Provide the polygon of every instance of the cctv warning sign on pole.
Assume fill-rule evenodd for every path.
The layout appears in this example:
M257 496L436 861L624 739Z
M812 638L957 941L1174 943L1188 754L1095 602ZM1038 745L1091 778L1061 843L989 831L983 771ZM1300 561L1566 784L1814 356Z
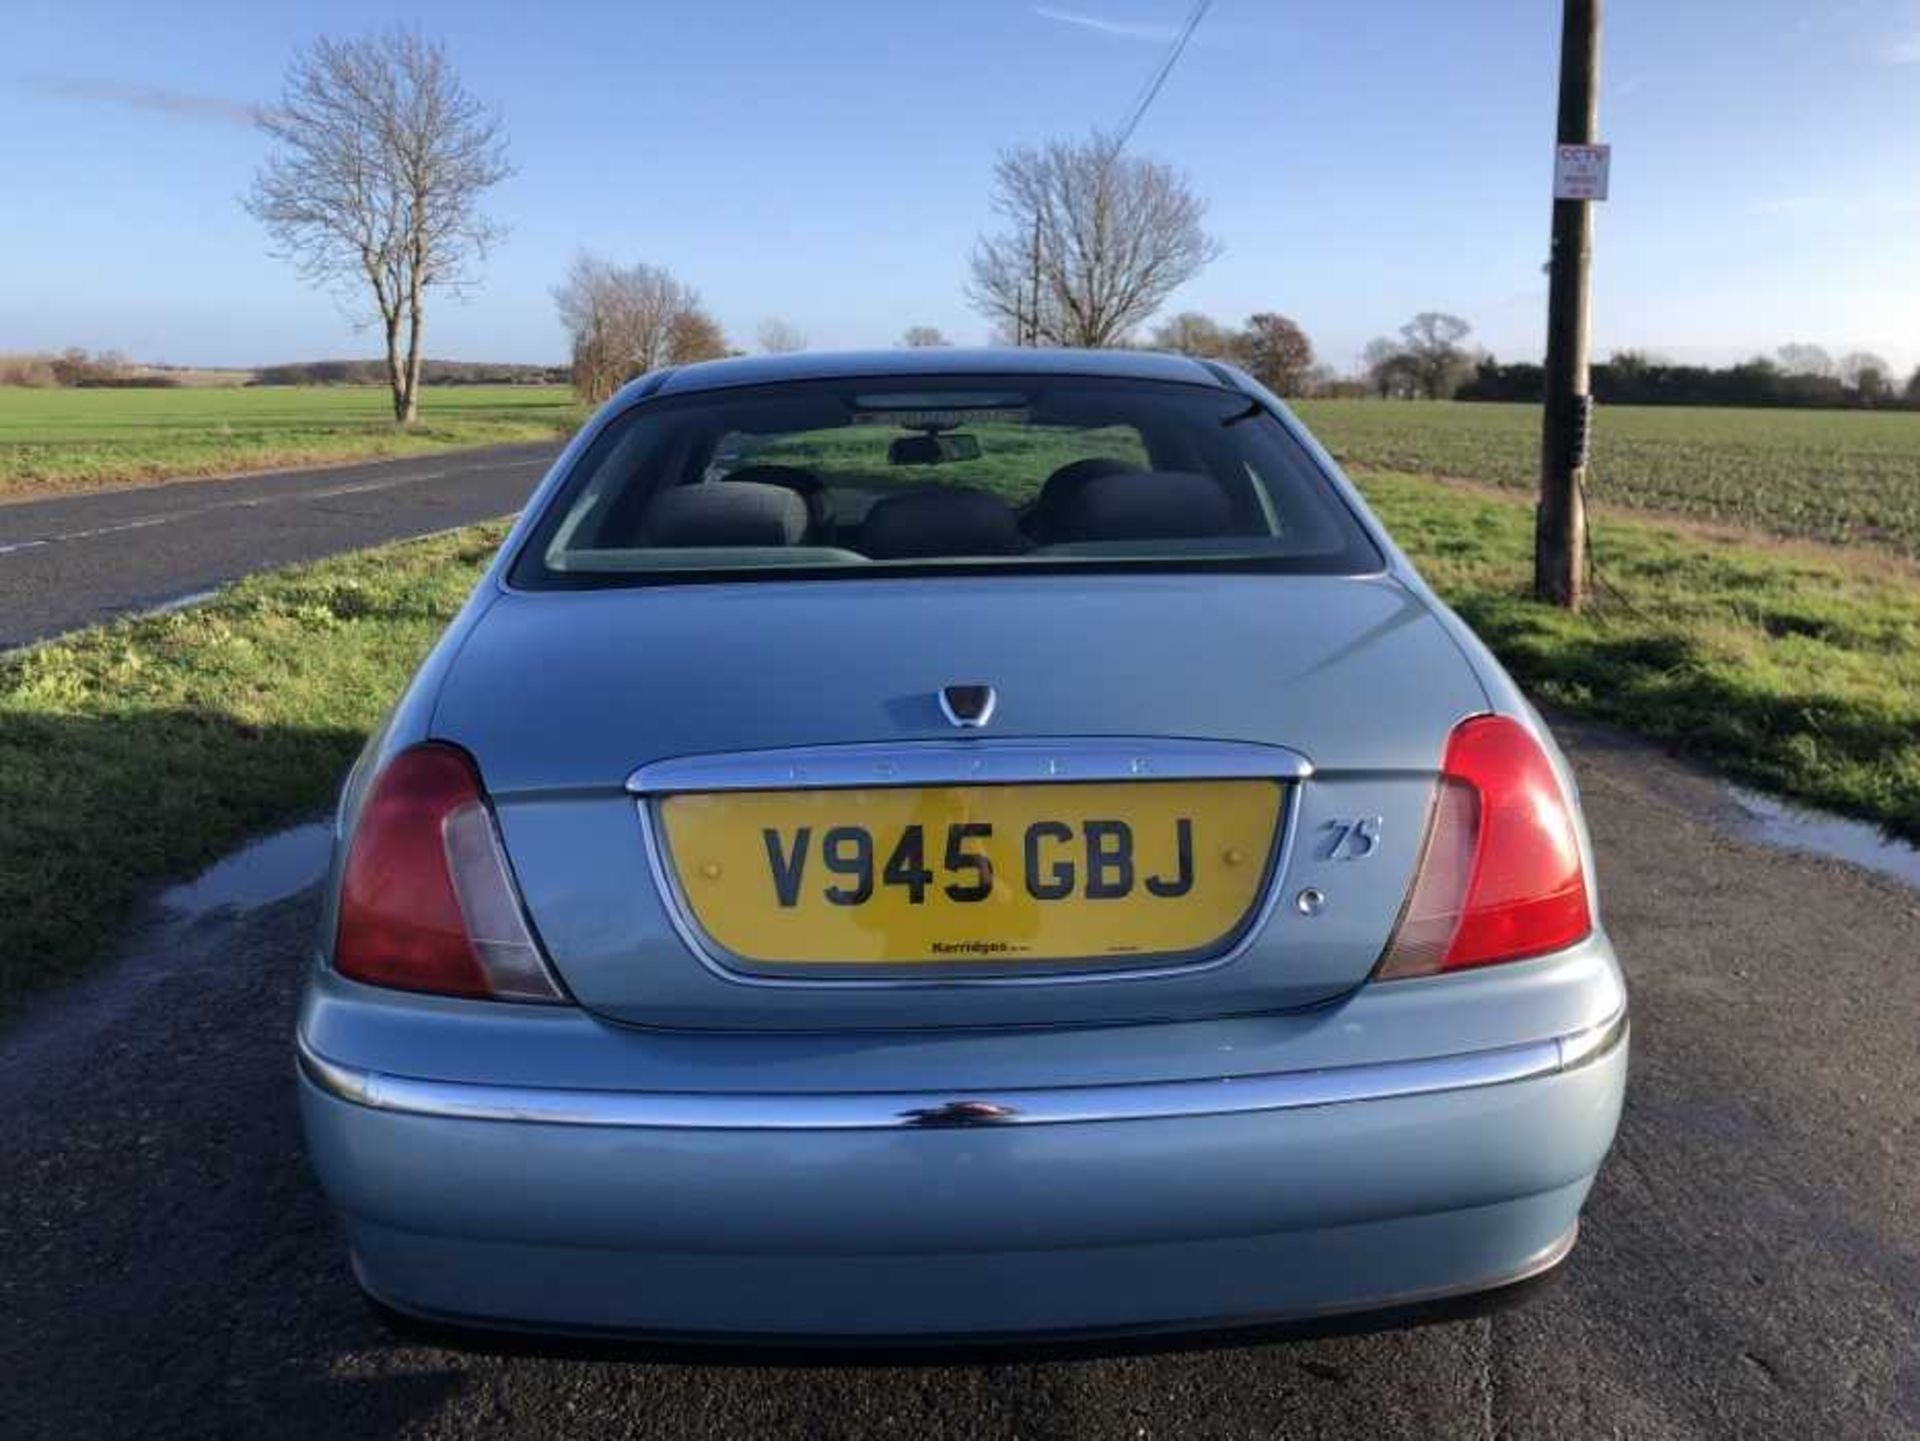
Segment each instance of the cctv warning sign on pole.
M1554 182L1554 200L1587 201L1603 201L1607 199L1610 164L1610 146L1605 144L1561 144L1557 146Z

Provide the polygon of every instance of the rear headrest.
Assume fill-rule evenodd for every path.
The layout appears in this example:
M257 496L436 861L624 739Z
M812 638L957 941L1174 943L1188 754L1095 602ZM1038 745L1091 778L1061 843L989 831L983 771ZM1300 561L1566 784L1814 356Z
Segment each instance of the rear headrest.
M779 465L751 465L725 475L724 482L728 484L754 484L775 486L797 492L803 499L816 541L824 539L829 526L831 512L825 484L820 476L804 468Z
M780 465L751 465L731 472L724 477L726 483L744 483L779 486L807 496L824 490L824 481L817 474L804 468Z
M861 547L874 560L934 557L1017 554L1028 547L1010 507L996 497L976 491L930 487L889 496L875 503L864 518Z
M663 547L775 547L799 544L808 532L807 506L794 490L775 485L730 482L723 484L696 484L665 490L652 499L642 521L640 545Z
M1215 478L1199 472L1123 472L1089 479L1071 495L1054 525L1053 538L1062 542L1205 538L1230 534L1234 524L1231 503Z
M1108 475L1138 472L1138 467L1111 457L1087 457L1063 465L1049 475L1040 492L1039 503L1041 507L1057 510L1063 507L1090 481Z
M1065 538L1059 533L1060 519L1079 492L1088 482L1104 476L1136 471L1138 467L1110 457L1087 457L1062 465L1048 476L1027 518L1026 529L1037 541L1046 542Z

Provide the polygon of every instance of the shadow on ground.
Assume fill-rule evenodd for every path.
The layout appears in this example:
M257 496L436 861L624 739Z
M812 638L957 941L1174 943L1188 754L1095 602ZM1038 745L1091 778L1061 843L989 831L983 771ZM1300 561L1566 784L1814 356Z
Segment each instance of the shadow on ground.
M19 707L0 713L0 1018L84 970L112 947L157 882L186 879L251 836L328 808L365 735L349 728L250 724L230 713L190 707L136 707L120 714L79 716ZM62 682L58 676L36 680L50 691Z

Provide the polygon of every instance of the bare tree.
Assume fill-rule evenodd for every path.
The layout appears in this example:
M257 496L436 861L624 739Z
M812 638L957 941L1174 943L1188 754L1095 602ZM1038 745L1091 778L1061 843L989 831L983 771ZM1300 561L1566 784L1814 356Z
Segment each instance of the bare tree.
M724 332L718 322L702 308L695 293L687 291L691 304L674 318L669 340L668 363L677 365L722 358L730 352Z
M1863 400L1870 402L1883 398L1890 389L1889 377L1893 370L1885 359L1871 352L1856 351L1843 355L1837 362L1838 374L1843 383L1857 392Z
M52 388L61 384L53 357L39 353L0 353L0 387Z
M770 354L790 353L805 350L808 346L808 339L804 332L788 322L778 318L769 318L762 321L757 332L757 338L761 351Z
M464 88L441 46L408 29L394 28L354 40L321 39L295 53L278 106L259 112L257 123L277 147L255 179L246 206L312 282L363 299L369 292L384 336L395 418L404 425L416 419L427 291L436 288L457 292L475 281L473 266L501 232L478 210L484 192L511 173L500 119Z
M1387 337L1378 337L1367 343L1362 354L1362 366L1369 385L1381 399L1410 396L1418 392L1418 383L1412 358L1402 345Z
M1614 384L1631 392L1650 384L1653 370L1666 363L1644 351L1636 349L1619 349L1612 352L1605 364L1607 373Z
M904 331L900 344L906 348L941 348L948 347L952 344L937 327L926 325L911 325Z
M1200 312L1187 311L1176 314L1154 328L1150 337L1153 348L1199 357L1222 358L1235 356L1240 338L1225 326Z
M125 354L114 349L91 354L81 347L69 347L57 356L49 358L49 370L56 384L66 387L123 384L129 376L132 367Z
M1859 370L1852 382L1852 387L1859 401L1869 407L1884 404L1892 395L1892 385L1886 371L1868 364Z
M1303 330L1291 319L1274 313L1258 313L1250 317L1238 340L1235 356L1253 377L1282 397L1303 394L1314 363L1313 348Z
M1092 347L1118 346L1156 311L1170 293L1220 253L1219 243L1202 229L1205 207L1178 171L1156 162L1122 153L1109 138L1097 135L1084 142L1061 141L1003 152L997 165L993 208L1008 224L1003 234L981 237L972 253L968 299L982 313L1030 343Z
M588 403L602 402L630 378L665 365L715 358L726 353L725 340L716 322L703 309L697 294L662 268L641 264L623 267L583 252L575 256L564 282L553 290L561 321L572 339L572 379L576 390Z
M1416 381L1420 393L1431 399L1450 399L1464 380L1472 362L1461 343L1471 331L1469 323L1457 316L1440 312L1422 312L1400 328L1405 368Z
M1794 342L1778 347L1777 356L1781 371L1789 375L1803 375L1824 378L1834 377L1836 373L1835 363L1829 352L1817 344Z

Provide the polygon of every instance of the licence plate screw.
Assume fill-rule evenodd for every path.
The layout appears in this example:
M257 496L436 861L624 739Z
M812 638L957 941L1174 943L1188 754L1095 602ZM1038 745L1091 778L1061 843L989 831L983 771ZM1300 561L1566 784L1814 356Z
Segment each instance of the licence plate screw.
M722 875L722 866L716 861L706 861L700 868L700 872L705 879L716 880Z
M1317 888L1309 887L1300 891L1296 897L1295 904L1300 913L1306 916L1316 916L1324 909L1327 897Z
M1223 852L1223 862L1230 867L1242 865L1246 858L1244 852L1238 848L1229 848Z

